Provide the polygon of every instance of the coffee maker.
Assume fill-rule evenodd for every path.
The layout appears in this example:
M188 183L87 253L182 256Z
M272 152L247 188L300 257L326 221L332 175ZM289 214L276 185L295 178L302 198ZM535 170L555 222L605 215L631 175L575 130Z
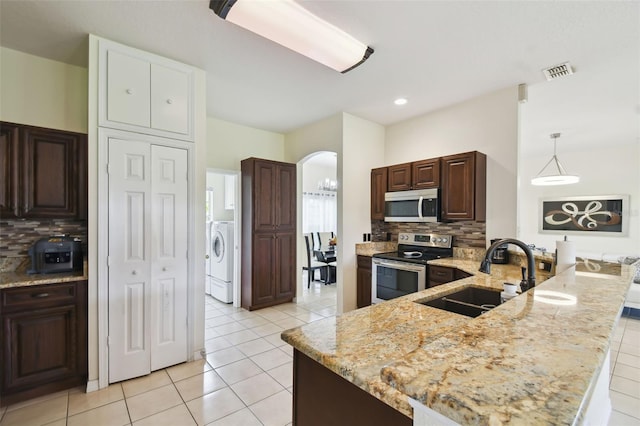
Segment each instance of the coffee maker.
M490 261L494 264L508 264L509 262L508 244L505 243L497 247L493 253ZM499 239L491 239L491 244L501 240Z

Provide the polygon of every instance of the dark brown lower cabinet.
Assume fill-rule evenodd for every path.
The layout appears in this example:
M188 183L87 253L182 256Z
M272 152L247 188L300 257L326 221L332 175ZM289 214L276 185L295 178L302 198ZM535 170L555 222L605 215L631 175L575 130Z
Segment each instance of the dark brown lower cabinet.
M429 288L444 284L461 279L466 278L472 275L456 268L442 267L444 266L428 265L428 288Z
M293 424L299 426L325 426L329 425L372 426L409 426L413 424L412 419L386 404L297 350L294 350L293 377Z
M11 288L0 291L0 312L2 320L2 328L0 338L2 342L1 363L3 368L0 390L2 406L87 383L87 280L55 284Z
M372 258L368 256L358 255L357 258L357 309L371 305L372 301Z

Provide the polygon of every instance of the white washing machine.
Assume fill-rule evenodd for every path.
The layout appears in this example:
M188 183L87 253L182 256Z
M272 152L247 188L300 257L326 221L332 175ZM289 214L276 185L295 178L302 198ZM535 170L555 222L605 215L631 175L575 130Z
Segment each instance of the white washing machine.
M212 296L225 303L231 303L233 300L233 282L234 264L233 259L234 247L233 242L234 226L234 222L229 222L222 221L218 222L213 222L213 226L211 236L210 259L210 291Z

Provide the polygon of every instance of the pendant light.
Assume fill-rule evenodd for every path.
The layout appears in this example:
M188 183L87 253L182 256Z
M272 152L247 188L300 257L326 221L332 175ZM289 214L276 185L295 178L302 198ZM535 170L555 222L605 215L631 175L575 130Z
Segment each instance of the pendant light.
M568 174L557 158L556 151L556 143L561 134L559 133L554 133L550 135L554 143L554 153L552 157L534 178L531 179L531 184L534 185L539 186L562 185L578 183L580 179L578 175L572 175ZM553 163L554 163L557 169L557 173L555 174L543 175L543 173L548 166Z

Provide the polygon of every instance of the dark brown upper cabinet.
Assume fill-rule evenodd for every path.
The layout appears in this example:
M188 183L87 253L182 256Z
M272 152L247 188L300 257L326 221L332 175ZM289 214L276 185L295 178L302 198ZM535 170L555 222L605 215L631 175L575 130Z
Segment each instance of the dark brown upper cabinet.
M440 183L440 158L428 159L415 162L393 165L388 167L388 192L435 188L438 188Z
M412 189L423 189L438 188L440 184L440 158L435 159L430 159L414 162L412 164Z
M387 176L388 168L386 167L372 169L371 174L371 220L384 220L385 214L385 194L387 191Z
M443 221L469 220L486 221L486 155L476 151L442 157L441 162L442 169L441 174L442 187L441 194L441 212Z
M3 182L0 191L0 214L5 218L74 218L85 219L87 215L87 147L86 135L77 133L1 122L0 165L2 169Z
M18 211L18 192L20 179L19 172L19 126L6 123L0 123L0 166L2 173L2 179L0 182L0 217L6 218L17 217Z
M388 167L388 180L387 191L390 192L400 191L404 191L412 189L412 163L405 163L401 164L393 165Z

